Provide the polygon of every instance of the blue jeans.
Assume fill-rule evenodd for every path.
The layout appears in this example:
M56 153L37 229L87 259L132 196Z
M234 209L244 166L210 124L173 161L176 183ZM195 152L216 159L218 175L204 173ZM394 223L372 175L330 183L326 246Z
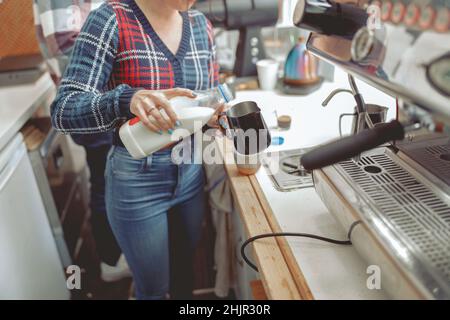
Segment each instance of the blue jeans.
M175 239L178 245L173 248L175 257L179 252L183 257L183 261L177 262L185 271L184 278L192 282L192 258L200 236L201 224L205 210L204 177L202 166L197 164L186 164L174 165L171 160L171 149L158 152L144 159L134 160L124 148L116 146L110 150L106 170L106 200L108 217L114 234L128 262L134 277L137 299L164 299L172 286L170 276L171 265L169 251L169 233L171 227L168 221L179 221L180 225L176 234L171 235L170 240Z

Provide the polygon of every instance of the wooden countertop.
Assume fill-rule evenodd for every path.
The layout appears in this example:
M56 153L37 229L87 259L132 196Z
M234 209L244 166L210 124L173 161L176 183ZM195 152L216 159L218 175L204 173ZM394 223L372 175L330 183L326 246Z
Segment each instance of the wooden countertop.
M254 257L257 259L257 263L265 291L269 299L282 300L301 299L310 300L314 298L301 271L296 262L290 247L285 239L281 237L276 238L267 238L256 241L249 248L253 248ZM215 138L224 158L224 164L226 172L230 180L231 188L247 233L248 237L259 235L265 233L282 232L263 193L255 176L242 176L238 171L233 156L233 145L230 139L223 138Z

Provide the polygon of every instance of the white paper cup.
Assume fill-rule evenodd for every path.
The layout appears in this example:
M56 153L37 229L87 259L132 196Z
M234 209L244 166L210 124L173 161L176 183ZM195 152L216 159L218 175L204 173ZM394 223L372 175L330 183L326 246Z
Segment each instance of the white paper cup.
M272 90L276 87L278 76L279 62L269 59L265 59L257 62L256 67L257 65L258 78L261 91L262 90Z

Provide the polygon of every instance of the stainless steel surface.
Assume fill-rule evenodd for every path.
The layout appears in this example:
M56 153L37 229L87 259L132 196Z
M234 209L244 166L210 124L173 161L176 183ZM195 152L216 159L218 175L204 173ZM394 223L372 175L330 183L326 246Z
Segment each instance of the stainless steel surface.
M374 125L378 123L382 123L386 122L388 108L372 104L365 104L366 111L360 117L355 106L355 113L345 113L340 115L339 122L339 132L341 137L343 136L342 131L342 127L341 123L344 116L352 116L354 119L352 125L352 129L351 133L354 134L358 133L358 127L363 126L367 128L374 128ZM322 103L322 107L326 107L336 94L345 92L354 95L354 91L346 89L334 89ZM360 120L363 123L365 119L365 123L359 124ZM372 117L376 119L373 121Z
M21 135L17 134L15 138L0 152L0 201L1 205L0 216L0 299L69 299L70 295L66 285L65 275L51 231L45 210L27 153Z
M44 168L43 158L40 154L39 150L29 152L29 156L36 179L39 190L51 228L62 264L65 268L73 264L69 253L66 242L64 238L64 233L50 187L45 166Z
M49 181L49 174L48 161L58 162L61 167L64 161L67 156L61 150L63 145L67 144L67 137L57 133L52 126L49 118L33 118L29 123L39 128L44 135L45 133L45 138L40 145L33 150L28 150L28 154L44 206L55 241L62 264L65 268L72 265L72 260L64 237L64 233ZM57 156L61 152L61 156Z
M398 98L399 114L408 135L404 142L396 142L396 148L378 148L362 154L360 158L345 161L313 172L316 190L330 211L346 229L355 220L363 220L361 227L355 230L355 247L370 264L377 264L382 268L386 291L394 298L423 298L450 299L450 137L443 135L425 135L409 131L421 128L425 131L449 130L450 120L450 2L439 0L370 0L366 1L348 0L300 0L294 19L295 25L314 31L308 41L308 48L312 53L381 90ZM358 118L352 132L359 131L368 122L366 108L360 108L364 103L356 98ZM357 89L351 76L350 83L354 96ZM341 91L337 89L331 96Z
M301 156L309 150L305 149L296 149L285 151L268 153L263 164L273 183L276 189L280 191L291 191L303 188L313 187L312 175L301 166L300 163Z
M450 2L439 0L380 0L368 1L346 0L329 1L334 7L345 6L350 12L342 15L341 19L343 23L350 19L354 19L354 29L343 37L336 22L336 30L328 30L325 25L327 20L305 21L314 24L314 32L310 38L308 45L310 51L325 60L344 69L351 74L386 92L398 97L410 104L418 105L423 109L433 113L450 125L450 79L448 75L450 68ZM351 12L368 12L374 8L378 8L374 12L381 12L380 18L369 14L366 25L358 27L359 21ZM416 7L420 15L416 17L408 15L406 9ZM307 1L310 6L317 6L317 10L324 10L314 1ZM399 10L389 10L390 5L398 6ZM305 19L300 13L297 18L300 20Z
M433 176L439 179L447 186L447 190L450 191L450 141L448 137L444 136L438 136L434 139L427 139L423 141L413 141L409 143L399 144L397 146L402 152L402 153L422 167L427 169Z
M364 259L366 266L379 267L380 274L379 283L380 287L376 289L382 291L385 296L396 299L421 299L430 297L419 291L409 275L400 268L397 263L391 256L387 254L383 244L368 224L361 217L361 207L367 207L354 191L337 171L332 167L327 167L320 170L313 170L313 177L316 191L333 216L345 231L349 230L354 223L359 222L353 229L351 235L351 239L353 246L360 256Z
M295 0L278 0L278 20L276 26L278 28L294 27L293 21L292 18L294 11L295 6L297 1Z
M339 128L340 136L342 137L341 121L344 116L353 115L353 120L351 134L355 135L361 132L362 130L370 128L370 129L374 128L374 123L383 123L386 119L388 108L375 105L366 105L353 76L349 74L348 79L351 90L345 89L337 89L331 92L329 96L322 102L322 106L325 108L334 96L339 93L349 93L353 95L355 99L356 105L354 114L343 114L339 119ZM356 155L353 159L357 163L360 159L360 155ZM374 117L375 122L371 121Z
M386 148L380 148L363 155L360 162L356 163L350 160L329 167L324 170L332 182L343 179L348 186L339 188L350 205L360 214L361 218L381 241L387 251L399 264L402 270L408 274L420 290L427 296L439 299L450 299L450 203L437 188L421 177L415 170Z
M364 119L365 121L363 129L373 129L376 124L385 123L387 118L387 114L389 109L387 107L381 106L374 104L366 104L365 118Z
M244 101L235 105L229 109L226 113L227 116L231 118L237 118L245 116L251 114L255 113L259 113L261 111L256 102L252 101Z
M332 91L326 99L322 102L322 106L325 107L329 104L329 102L333 99L336 94L344 92L349 93L353 95L353 92L351 90L347 89L342 89L336 89Z
M270 146L271 142L271 135L260 109L254 101L242 101L232 106L226 113L230 129L227 134L233 138L235 148L239 153L248 155L262 152Z
M357 87L356 82L353 76L352 75L348 75L348 78L349 82L353 95L361 94L360 93L358 86Z

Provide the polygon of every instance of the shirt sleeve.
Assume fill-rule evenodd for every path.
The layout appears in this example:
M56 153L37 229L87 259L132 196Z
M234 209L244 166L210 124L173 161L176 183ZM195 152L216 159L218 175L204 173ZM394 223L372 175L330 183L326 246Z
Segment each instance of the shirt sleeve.
M129 108L132 96L138 90L127 85L109 86L118 46L119 34L117 21L114 10L108 4L104 4L99 8L91 12L78 37L73 48L72 57L65 72L55 100L51 107L52 123L57 130L64 133L90 134L110 131L121 121L132 118Z

